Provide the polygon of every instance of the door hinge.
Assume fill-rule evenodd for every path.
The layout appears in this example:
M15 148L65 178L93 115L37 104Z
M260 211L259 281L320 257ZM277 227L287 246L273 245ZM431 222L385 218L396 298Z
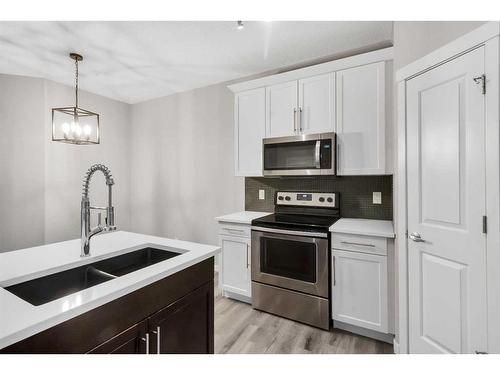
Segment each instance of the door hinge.
M482 94L485 95L486 93L486 76L485 74L481 74L483 75L473 78L473 79L476 84L481 84L482 88Z
M482 219L482 230L485 235L487 232L487 216L483 216Z

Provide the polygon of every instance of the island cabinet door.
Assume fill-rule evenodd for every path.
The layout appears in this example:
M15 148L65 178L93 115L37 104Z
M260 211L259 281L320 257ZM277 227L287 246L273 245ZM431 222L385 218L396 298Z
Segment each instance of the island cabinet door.
M88 352L88 354L146 354L148 337L147 332L147 321L144 320L114 337Z
M206 284L151 316L148 321L150 344L149 342L150 354L213 354L214 350L213 334L214 326L214 285L213 281Z

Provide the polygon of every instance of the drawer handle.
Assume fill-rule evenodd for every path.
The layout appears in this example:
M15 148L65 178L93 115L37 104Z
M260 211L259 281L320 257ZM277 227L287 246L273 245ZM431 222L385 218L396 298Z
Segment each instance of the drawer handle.
M357 243L355 242L341 241L342 244L351 245L361 246L370 247L375 247L375 245L371 244Z
M227 231L234 232L244 233L246 231L242 229L226 228L225 228Z

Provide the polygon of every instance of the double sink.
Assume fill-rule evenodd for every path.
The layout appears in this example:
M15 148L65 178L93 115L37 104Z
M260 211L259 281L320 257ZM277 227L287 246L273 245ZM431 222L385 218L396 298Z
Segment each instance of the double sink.
M81 266L17 284L5 288L5 289L22 299L33 305L38 306L116 278L152 265L179 255L180 253L150 247L146 247L132 252Z

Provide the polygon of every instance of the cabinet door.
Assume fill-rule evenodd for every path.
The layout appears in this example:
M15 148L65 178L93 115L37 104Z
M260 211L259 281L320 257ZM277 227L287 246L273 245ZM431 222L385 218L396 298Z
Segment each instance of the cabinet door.
M310 134L328 132L333 132L335 128L335 118L334 114L335 98L335 72L303 79L298 81L298 93L299 97L298 118L298 129L301 134Z
M214 349L213 335L214 325L214 284L213 281L206 284L165 308L161 310L149 318L148 323L150 335L150 354L208 354L213 353Z
M236 94L235 99L235 174L238 176L262 176L262 140L265 134L265 88L257 88L259 89L250 90Z
M385 154L385 62L380 62L336 72L337 149L337 175L369 175L386 173Z
M220 236L220 239L222 251L222 289L230 292L235 293L249 297L251 297L251 283L250 260L251 256L250 251L250 240L251 239L233 236Z
M266 137L292 136L298 133L297 122L297 81L293 81L266 87Z
M388 332L387 258L384 256L353 252L332 250L332 281L333 285L332 292L332 316L334 320L386 333Z
M147 325L145 320L144 320L114 337L88 352L88 354L146 354Z

